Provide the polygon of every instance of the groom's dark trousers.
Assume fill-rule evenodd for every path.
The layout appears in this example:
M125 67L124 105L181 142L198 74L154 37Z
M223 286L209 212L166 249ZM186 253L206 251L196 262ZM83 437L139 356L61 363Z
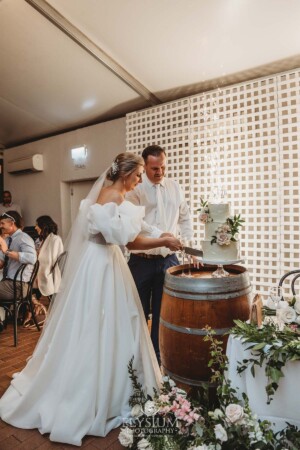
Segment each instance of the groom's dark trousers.
M165 273L168 268L179 264L176 254L172 254L165 257L158 255L154 255L142 253L135 254L131 253L128 264L137 287L145 315L146 321L151 311L152 315L152 319L151 338L158 361L160 362L159 339L159 323L161 303Z

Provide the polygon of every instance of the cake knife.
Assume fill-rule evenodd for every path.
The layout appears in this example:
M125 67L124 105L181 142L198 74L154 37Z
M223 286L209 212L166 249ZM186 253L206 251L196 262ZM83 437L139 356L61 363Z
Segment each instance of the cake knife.
M183 249L185 252L187 254L200 257L203 257L203 251L201 250L195 249L191 247L185 247L184 245Z

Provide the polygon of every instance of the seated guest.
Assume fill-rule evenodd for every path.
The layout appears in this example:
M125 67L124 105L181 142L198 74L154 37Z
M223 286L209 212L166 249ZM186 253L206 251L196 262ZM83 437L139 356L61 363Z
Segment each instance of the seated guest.
M58 229L57 225L50 216L45 215L37 218L35 228L39 236L38 257L40 265L37 277L37 286L40 293L37 291L37 298L39 298L41 294L45 296L49 296L58 292L61 279L61 274L58 265L54 266L57 259L63 252L64 250L63 244L61 238L57 234Z
M21 229L23 225L21 215L16 211L12 210L2 214L0 217L0 226L2 234L8 235L8 237L4 239L0 235L0 269L3 269L3 278L0 282L0 304L6 300L11 300L14 294L13 281L15 275L21 264L26 263L28 264L23 273L23 291L27 292L28 285L26 284L30 279L34 264L36 261L37 257L34 243L31 237L25 233Z
M5 310L4 308L0 306L0 332L3 331L4 325L3 325L5 318ZM7 236L9 235L2 233L1 227L0 230L0 235L4 240ZM0 269L0 281L3 277L3 269L4 268Z
M4 240L9 237L9 235L5 233L2 232L1 227L0 229L0 235ZM0 281L3 277L3 268L1 268L0 271ZM1 318L1 312L0 313L0 320ZM0 310L1 311L1 307Z
M2 202L0 205L0 215L1 215L5 212L12 210L17 211L22 217L21 209L19 205L15 203L12 202L12 196L10 191L6 190L3 193L3 197Z

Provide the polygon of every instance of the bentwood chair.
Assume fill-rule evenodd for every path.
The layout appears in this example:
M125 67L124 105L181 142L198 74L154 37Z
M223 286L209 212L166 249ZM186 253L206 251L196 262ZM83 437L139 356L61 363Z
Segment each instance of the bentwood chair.
M67 251L65 251L59 255L51 270L51 273L54 273L55 268L58 266L62 277L68 254ZM54 300L56 293L52 293L54 294L48 296L48 298L50 302Z
M296 294L295 288L295 284L296 280L300 277L300 269L298 269L288 272L284 275L282 277L279 282L278 286L281 287L283 286L283 282L289 277L294 277L291 279L291 290L294 297Z
M34 323L39 332L40 328L37 322L32 301L32 290L34 281L37 275L38 270L39 266L39 261L37 260L33 267L33 270L29 282L23 282L23 281L24 271L27 265L28 264L21 264L14 277L13 282L13 292L14 290L13 298L8 300L6 299L1 301L1 306L5 309L7 314L12 317L13 321L14 331L14 346L17 346L18 340L17 330L18 320L19 313L21 308L24 308L23 321L24 319L25 312L27 308L31 312ZM23 288L23 283L24 283L27 290Z

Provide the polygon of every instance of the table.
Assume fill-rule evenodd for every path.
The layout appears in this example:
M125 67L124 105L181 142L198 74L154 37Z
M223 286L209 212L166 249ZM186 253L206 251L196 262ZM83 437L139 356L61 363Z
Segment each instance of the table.
M246 350L248 344L243 344L241 340L230 335L228 341L226 353L229 361L228 376L233 387L238 389L238 395L242 400L242 392L246 393L249 399L249 404L253 412L262 420L268 420L273 424L272 429L276 432L286 427L286 421L300 428L300 361L289 362L284 366L282 370L285 376L280 379L278 388L270 404L267 404L267 395L265 389L267 382L265 374L264 367L255 366L255 377L251 376L250 367L240 374L237 373L237 362L250 357L251 350Z

